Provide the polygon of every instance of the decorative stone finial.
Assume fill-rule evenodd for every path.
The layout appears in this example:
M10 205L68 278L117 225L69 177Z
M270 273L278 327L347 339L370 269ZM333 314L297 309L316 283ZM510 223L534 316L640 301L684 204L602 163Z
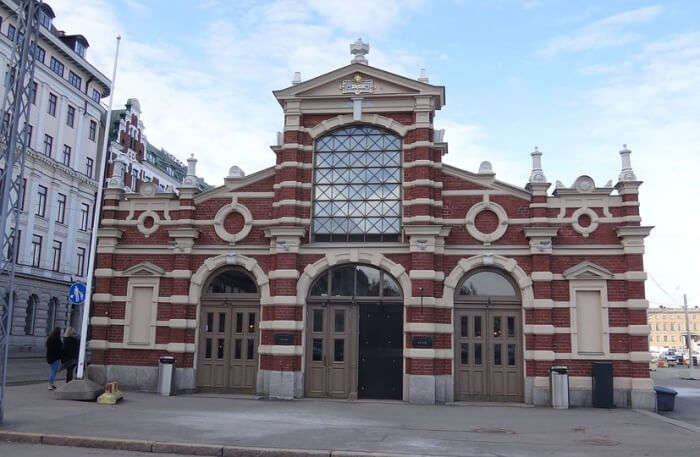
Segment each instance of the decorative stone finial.
M541 160L542 153L539 151L537 146L535 146L534 150L531 154L532 160L532 169L529 181L531 183L546 183L547 181L542 169Z
M301 72L294 72L294 76L292 81L291 84L293 85L297 85L301 83Z
M235 178L233 179L243 178L245 175L244 171L239 167L234 165L235 166L230 167L228 175L228 178Z
M492 165L489 161L482 161L480 165L478 173L481 174L494 174L493 170Z
M418 82L429 83L429 78L427 77L426 70L425 68L421 68L419 78L416 80L420 81Z
M619 176L619 182L632 181L638 181L632 169L631 164L631 150L628 149L626 144L623 144L623 148L619 152L621 159L621 172Z
M350 44L350 51L354 56L350 63L358 63L368 65L368 61L365 55L369 53L369 44L363 42L361 38L358 38L356 42Z
M197 160L194 156L194 154L190 154L192 155L187 159L187 167L186 176L184 177L182 185L180 187L197 187L196 168Z

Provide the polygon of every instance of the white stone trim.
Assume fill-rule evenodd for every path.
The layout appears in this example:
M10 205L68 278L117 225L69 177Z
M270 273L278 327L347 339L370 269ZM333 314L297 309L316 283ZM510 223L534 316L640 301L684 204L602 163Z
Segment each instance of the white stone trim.
M292 161L285 161L275 165L275 169L280 170L278 169L287 168L311 169L313 169L313 164L311 163Z
M268 330L303 330L304 326L303 321L287 320L264 320L259 323L261 329Z
M449 334L453 333L454 328L453 324L425 323L406 322L404 325L404 332L419 333L440 333Z
M159 343L146 348L150 350L164 350L173 353L191 353L195 352L195 343ZM103 340L92 339L88 341L88 348L95 350L118 349L134 349L133 345L128 345L124 343L116 342L112 342Z
M404 357L408 358L421 359L453 359L453 349L434 349L412 348L404 348L403 353Z
M277 270L269 270L268 275L269 279L297 279L300 274L297 270L293 269L281 269Z
M436 181L429 179L417 179L410 181L406 181L402 184L404 188L409 188L419 186L424 186L436 188L442 188L444 183ZM444 196L444 191L443 194Z
M551 361L555 360L555 352L547 350L524 350L524 357L526 360L547 361Z
M294 206L307 207L311 207L311 202L306 200L287 199L273 202L271 207Z
M283 143L285 144L275 146L276 151L277 150L301 150L310 152L314 150L312 145L305 145L298 143Z
M442 162L433 161L431 160L422 159L409 162L404 162L402 166L405 168L410 168L420 166L426 166L436 168L442 168Z
M261 305L290 305L295 306L300 304L298 301L296 296L283 296L280 295L276 296L272 296L261 300Z
M307 129L307 131L312 138L315 139L322 135L339 127L358 123L358 120L354 118L353 114L343 114L327 119L319 123L315 126ZM381 126L396 133L403 138L409 130L408 127L393 119L377 114L373 114L363 113L360 118L359 122ZM293 130L300 130L298 128Z
M125 310L123 332L123 343L125 347L150 349L155 345L157 321L160 276L134 276L129 278L127 285L127 294L125 301ZM133 291L134 287L149 287L152 289L151 314L151 321L149 324L149 331L148 342L144 344L140 343L130 343L131 329L131 316L133 304Z
M508 215L502 206L494 202L489 200L475 203L467 212L465 219L466 229L471 236L487 245L501 238L505 233L508 227ZM491 211L496 214L498 221L498 225L495 231L491 233L484 233L477 229L475 225L475 218L483 211Z
M252 228L253 216L248 208L235 200L230 203L221 207L214 216L213 223L216 234L223 240L233 244L243 239L248 235ZM244 220L243 226L239 232L235 233L229 233L224 226L224 222L227 217L234 212L240 214Z
M571 223L574 230L579 233L584 237L587 237L598 228L599 222L598 224L599 216L593 210L587 207L582 207L575 210L571 217ZM591 218L591 223L585 227L581 226L578 222L579 217L583 215L587 215Z
M607 279L579 279L569 278L570 313L571 343L572 353L585 357L607 357L611 354L609 334L610 333L609 324ZM600 320L602 332L600 336L601 340L602 354L579 353L578 348L578 332L576 294L577 291L590 291L599 292L600 296Z
M533 282L545 282L552 281L554 277L554 274L550 272L546 271L534 271L530 275Z
M265 226L265 227L282 224L301 225L310 225L310 219L306 218L286 217L280 217L282 218L273 219L253 220L252 223L253 226Z
M444 197L476 196L491 195L513 195L512 192L490 189L449 189L447 190L443 190L442 195Z
M422 147L435 148L435 143L434 143L430 141L417 141L415 142L402 145L404 150L409 150Z
M550 335L556 333L554 325L549 324L525 324L523 327L523 332L526 334L535 334Z
M147 239L152 234L157 231L161 224L161 219L155 211L148 209L141 213L136 221L136 226L140 233L142 233ZM153 225L147 228L144 224L145 219L149 217L153 218Z
M281 181L283 182L273 184L273 189L277 190L278 189L289 187L296 188L307 188L311 189L312 185L311 183L295 181Z
M444 273L439 271L431 270L409 270L409 278L413 280L423 280L442 281L444 278Z
M430 198L415 198L417 199L403 200L403 205L405 206L422 205L426 205L438 207L443 207L443 202L439 200L434 200Z
M203 285L212 273L222 267L232 265L240 266L252 274L258 286L260 294L261 300L269 299L269 279L255 259L234 253L228 253L206 259L196 272L192 276L190 281L189 300L189 304L195 304L199 306L201 295Z
M258 350L258 354L273 355L284 355L289 356L302 355L302 346L298 345L259 345Z

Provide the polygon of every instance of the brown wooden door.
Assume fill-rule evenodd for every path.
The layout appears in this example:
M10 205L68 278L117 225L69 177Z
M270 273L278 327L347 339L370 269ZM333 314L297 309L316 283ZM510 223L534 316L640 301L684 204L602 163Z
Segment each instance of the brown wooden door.
M521 309L497 308L488 309L456 309L455 314L455 399L462 401L511 401L518 402L523 400L523 371Z
M230 311L224 308L208 307L203 309L200 321L199 352L199 363L197 372L198 386L203 388L220 389L226 388L228 384L228 362L229 358L228 329L228 324L230 320Z
M355 309L347 305L314 305L307 305L307 343L305 387L307 396L314 397L348 398L352 391L354 369L357 365L355 348L356 344L355 331Z
M241 392L253 392L256 386L258 359L258 339L259 307L255 306L247 307L233 307L221 305L203 305L200 323L199 350L199 360L197 372L198 387L205 389L230 390Z

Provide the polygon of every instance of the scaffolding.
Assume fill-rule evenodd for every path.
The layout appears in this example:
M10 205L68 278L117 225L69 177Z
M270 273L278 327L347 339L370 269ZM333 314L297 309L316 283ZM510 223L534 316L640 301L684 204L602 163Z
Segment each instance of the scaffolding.
M16 0L17 8L14 13L17 34L5 76L5 91L2 108L2 125L0 129L0 277L6 285L4 296L0 300L0 425L3 421L6 392L7 365L15 297L14 288L15 271L18 244L15 239L22 198L26 150L30 136L28 124L33 88L35 61L35 51L38 41L39 29L38 14L42 0Z

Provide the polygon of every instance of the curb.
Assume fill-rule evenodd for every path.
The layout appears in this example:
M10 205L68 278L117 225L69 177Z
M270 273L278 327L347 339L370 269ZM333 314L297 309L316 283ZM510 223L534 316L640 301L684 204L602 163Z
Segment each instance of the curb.
M0 442L11 442L18 443L105 449L114 450L205 456L230 457L430 457L426 455L417 456L409 454L339 450L320 450L248 447L195 443L182 443L128 439L89 437L84 436L47 434L0 430Z
M655 412L639 409L635 409L637 412L647 416L655 418L667 423L686 430L691 432L700 433L700 427L690 424L686 422L666 417Z

